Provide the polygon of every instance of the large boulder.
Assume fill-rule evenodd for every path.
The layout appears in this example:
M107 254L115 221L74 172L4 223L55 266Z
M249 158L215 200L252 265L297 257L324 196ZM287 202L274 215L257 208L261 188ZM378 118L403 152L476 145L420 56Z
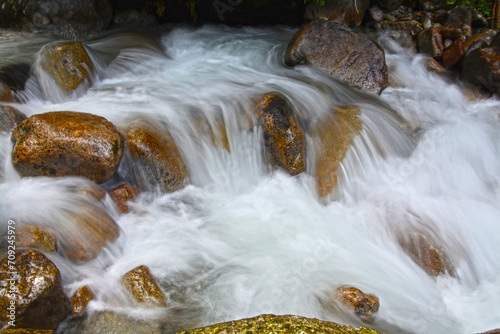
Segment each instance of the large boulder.
M47 75L56 83L63 95L67 95L79 88L81 91L90 85L94 74L94 66L82 43L67 43L47 46L42 50L40 62L44 73L39 73L39 80L43 81L43 75ZM45 95L50 99L60 98L52 92L54 88L43 84L41 89L50 90L50 92L45 92Z
M49 33L58 38L74 40L87 38L101 31L109 25L111 21L113 13L112 4L112 0L96 0L82 1L60 0L28 1L12 0L4 0L0 9L0 27L24 29L26 31L32 31L45 33Z
M210 326L181 332L180 334L201 334L224 333L253 333L258 334L262 333L287 334L311 334L315 333L332 334L376 334L377 332L371 329L363 327L353 327L320 320L312 318L307 318L294 315L261 315L256 317L227 322Z
M306 151L305 134L291 107L284 96L274 93L263 95L257 102L255 108L256 117L259 125L263 129L266 157L267 161L271 164L285 169L292 176L304 172L306 165Z
M142 190L150 191L155 189L155 187L159 187L161 191L172 192L182 189L186 185L188 178L188 173L186 165L174 140L166 129L161 129L148 122L143 122L133 125L129 128L126 134L126 146L130 154L132 162L131 168L136 185Z
M66 229L57 232L59 235L60 248L69 260L75 263L87 262L96 258L108 242L113 242L119 237L120 233L119 227L115 221L104 211L97 206L87 205L85 209L79 212L74 212L69 216L69 220Z
M353 31L349 28L340 24L324 19L315 19L298 31L288 45L285 55L285 63L289 66L304 64L309 64L327 73L334 78L354 87L379 94L388 86L388 72L383 49L379 45L368 38Z
M342 1L334 0L325 0L324 4L313 1L308 1L304 14L304 18L308 21L318 18L326 18L332 21L343 24L347 26L353 26L351 25L359 26L363 19L367 9L370 4L370 0L340 0Z
M434 58L439 58L442 56L444 48L442 37L438 28L433 27L428 29L421 31L418 36L418 46L419 52L424 53Z
M487 89L491 93L495 93L500 96L500 46L489 46L491 47L486 47L469 50L465 55L463 59L462 66L463 77L471 83L482 86Z
M151 274L148 267L144 266L139 266L126 273L123 277L123 284L126 289L140 305L152 307L162 307L166 306L166 298L165 296L159 287L156 281Z
M330 113L316 123L311 129L311 134L319 140L321 144L320 150L316 155L317 159L316 164L316 177L318 196L324 197L331 193L337 184L337 170L345 155L351 146L355 136L359 134L362 128L362 122L358 119L359 109L354 106L344 106L336 108Z
M454 275L455 271L454 266L446 254L433 237L425 231L413 230L411 231L401 232L398 237L398 242L402 248L410 257L418 265L427 273L431 276L436 276L446 274Z
M26 250L15 253L14 265L7 257L0 264L0 308L4 311L0 313L0 320L8 322L14 320L16 328L48 329L56 329L60 322L66 318L71 312L70 302L63 289L61 276L57 267L43 254L34 250ZM14 313L5 311L12 306L16 309ZM13 319L9 317L10 313L15 315Z
M53 112L31 116L16 127L12 134L13 145L12 160L15 168L23 176L66 176L70 175L77 176L83 176L100 183L107 181L113 176L117 169L123 153L123 138L114 125L102 117L85 113L69 112Z
M20 248L36 249L40 251L47 252L52 252L56 251L57 247L57 240L54 235L54 234L49 231L43 227L39 226L29 225L22 225L17 228L16 235L16 245Z

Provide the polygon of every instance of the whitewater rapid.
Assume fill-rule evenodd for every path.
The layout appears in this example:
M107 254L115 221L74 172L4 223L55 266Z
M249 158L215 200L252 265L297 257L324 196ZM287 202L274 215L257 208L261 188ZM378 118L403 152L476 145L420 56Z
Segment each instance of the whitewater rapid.
M62 110L87 112L105 117L122 130L135 120L145 118L167 125L188 165L190 186L171 194L144 192L130 204L131 211L121 216L108 196L101 204L121 227L121 237L90 263L75 265L57 254L48 254L61 271L68 296L85 283L95 292L97 298L88 305L88 311L111 310L134 317L175 323L175 329L205 325L268 313L301 315L361 326L355 318L329 312L321 302L329 290L347 284L380 297L380 309L373 328L391 333L474 333L500 327L500 154L499 99L469 100L462 84L449 81L424 69L425 59L383 39L391 80L394 84L377 97L352 90L308 66L286 67L281 58L295 28L235 28L208 26L200 28L172 28L156 39L133 33L119 32L84 44L99 70L89 90L67 98L49 86L35 67L25 91L19 92L16 107L27 115ZM266 165L262 153L262 133L249 121L253 99L268 92L280 92L288 98L306 127L336 106L353 104L359 107L364 127L341 165L338 188L326 200L317 198L314 177L314 139L308 135L308 172L294 177ZM12 167L10 134L1 134L0 155L2 170L0 218L4 226L9 218L57 228L65 223L61 211L78 207L82 196L73 190L89 181L79 178L20 178ZM397 241L397 232L412 227L433 232L457 269L455 276L431 277L402 251ZM138 265L147 265L168 297L168 307L152 310L135 307L121 287L121 276ZM221 119L225 123L230 150L212 145L209 134L199 130L197 122L205 119L214 130ZM24 50L27 59L36 59L36 51L47 41L2 41L6 60L10 49ZM102 186L109 190L127 178L126 166L120 167L118 176ZM23 49L23 42L32 47Z

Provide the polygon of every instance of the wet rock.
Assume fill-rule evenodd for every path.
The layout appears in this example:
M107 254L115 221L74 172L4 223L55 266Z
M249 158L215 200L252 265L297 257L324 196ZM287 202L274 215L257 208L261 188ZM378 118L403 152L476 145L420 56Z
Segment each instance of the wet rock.
M110 24L113 13L111 0L68 1L63 0L27 1L9 0L5 0L0 10L0 26L7 27L12 27L26 31L31 31L51 34L55 37L62 39L85 39L101 31Z
M117 205L120 212L123 213L127 212L129 209L127 202L132 199L139 195L140 191L138 188L127 184L122 185L117 187L113 189L110 193L110 197L114 200Z
M358 0L354 1L348 0L343 0L339 1L335 0L325 0L324 4L312 1L308 1L304 15L305 20L310 21L317 18L326 18L332 21L348 26L359 26L361 23L367 9L370 4L370 0Z
M15 108L10 106L0 105L0 132L9 132L13 129L20 123L24 121L28 117L21 112Z
M217 117L213 125L204 115L196 115L196 123L195 121L196 128L196 132L192 135L199 136L203 136L209 139L213 146L225 149L226 151L230 152L230 146L226 128L225 123L222 117Z
M472 50L467 52L463 59L462 66L463 77L472 84L479 85L487 89L491 93L495 93L500 96L500 47L486 47Z
M379 298L374 295L365 293L359 289L354 287L340 287L336 289L335 294L336 298L346 307L351 311L360 319L364 322L368 323L372 323L379 309Z
M79 87L89 86L93 76L94 66L82 43L68 43L47 47L42 50L42 57L41 64L46 73L53 79L61 90L67 94L75 90Z
M5 102L14 102L14 97L12 92L9 86L4 83L5 82L0 81L0 101Z
M337 173L338 167L351 145L355 136L359 134L362 128L362 122L358 119L359 109L354 106L343 106L335 109L323 119L320 120L311 130L312 135L320 140L322 146L320 151L316 154L317 158L316 165L316 177L318 196L324 197L333 191L337 183Z
M446 1L444 0L418 0L418 8L421 10L431 12L435 11L441 8L445 5L446 5Z
M73 307L72 310L72 315L75 317L79 317L83 315L85 311L85 309L88 303L95 298L93 293L91 289L86 285L81 287L75 291L71 298Z
M5 334L54 334L55 332L54 330L36 329L30 329L26 328L18 329L13 328L11 329L3 330L2 333Z
M99 183L105 182L113 176L117 169L123 153L123 139L112 123L101 117L91 114L75 112L51 112L32 116L21 123L15 128L12 134L14 145L12 156L14 167L23 176L83 176Z
M497 46L492 42L495 40L495 36L500 36L497 32L496 30L491 29L487 29L467 39L464 43L464 48L466 52L469 51L487 46ZM500 43L500 38L499 41Z
M85 198L91 199L95 199L97 201L101 201L106 195L106 191L103 189L98 185L92 182L90 182L81 187L79 187L78 192L82 194Z
M472 9L468 7L464 6L458 6L448 11L448 16L446 22L449 25L453 27L458 27L459 29L462 25L466 24L465 25L471 26L472 22Z
M253 318L244 319L218 324L206 327L181 332L180 334L199 334L222 333L263 333L286 334L311 334L315 333L334 334L377 334L374 330L363 327L353 327L320 320L291 315L261 315Z
M113 313L108 311L94 313L76 329L75 334L126 334L130 333L137 334L159 334L163 333L161 323L154 321L144 321L138 320L128 317L125 315Z
M18 91L25 89L25 84L29 77L30 73L31 64L23 63L15 63L13 64L8 64L0 67L0 81L5 83L11 90Z
M107 242L114 242L119 236L120 232L119 227L113 219L104 211L97 207L87 205L83 211L73 213L69 219L68 225L72 222L72 227L62 233L64 233L59 239L61 248L69 260L75 263L80 263L89 261L95 259L99 254Z
M454 27L445 25L439 28L439 32L441 35L443 39L449 39L453 41L454 41L462 36L462 29L458 27Z
M174 140L167 130L163 130L147 122L144 122L134 125L128 129L126 137L126 145L133 163L131 167L134 173L133 177L136 184L142 190L150 191L159 186L161 191L172 192L182 189L186 184L188 180L188 173L186 165Z
M403 250L411 257L413 261L423 269L431 276L438 276L444 274L454 275L455 270L453 265L446 254L444 252L438 245L434 238L428 233L421 231L408 231L401 233L398 237L398 241Z
M334 78L351 86L378 94L388 85L388 74L384 51L378 44L342 25L325 19L315 19L297 32L288 45L285 55L285 63L289 66L304 64L309 64L327 73Z
M57 247L57 241L54 235L46 229L42 227L38 226L30 225L22 225L16 229L16 245L20 248L24 248L35 249L44 252L52 252L56 251Z
M442 37L439 32L439 28L432 27L434 28L426 29L419 33L418 38L418 44L419 52L429 55L434 58L438 58L442 56L444 48Z
M428 71L440 74L449 74L448 70L443 67L440 63L433 58L432 57L428 57L425 62L425 66Z
M70 314L71 310L70 302L63 290L61 275L57 267L43 254L34 250L25 250L16 253L15 265L12 269L7 258L0 262L0 287L2 288L0 294L0 308L5 311L11 304L11 300L15 300L16 311L15 312L15 323L17 328L48 329L53 329L57 328L58 324ZM7 312L0 312L0 319L4 321L10 321ZM16 287L18 292L9 296L10 290L12 286ZM14 270L18 275L9 274ZM14 280L8 281L13 278Z
M262 128L264 134L264 138L266 157L267 161L273 165L283 168L292 176L302 173L305 169L306 149L305 137L304 132L291 107L284 96L273 93L262 96L258 101L254 109L257 117L258 123Z
M460 39L456 39L450 46L444 50L442 58L443 66L448 69L450 69L461 60L465 53L465 51L462 40Z
M132 296L142 305L152 307L166 307L166 298L153 277L150 272L147 266L139 266L126 273L123 278L123 284Z

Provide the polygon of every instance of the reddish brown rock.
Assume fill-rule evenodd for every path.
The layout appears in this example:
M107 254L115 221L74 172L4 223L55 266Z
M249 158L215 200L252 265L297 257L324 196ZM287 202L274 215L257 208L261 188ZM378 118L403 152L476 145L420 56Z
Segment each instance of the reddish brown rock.
M333 191L337 183L337 173L338 167L351 145L355 136L359 134L362 128L362 122L358 119L359 109L354 106L343 106L335 109L323 119L320 120L311 130L312 135L319 139L322 145L321 150L317 152L316 171L317 190L320 197L324 197Z
M95 298L93 293L91 289L86 285L85 285L76 290L73 295L71 301L72 299L72 304L73 306L72 311L72 315L76 317L79 317L83 315L85 311L85 309L88 303Z
M340 0L325 0L324 4L312 1L308 1L304 14L304 18L308 21L318 18L326 18L332 21L348 26L354 25L359 26L362 21L366 11L371 1L365 0L348 1Z
M141 190L154 190L158 185L162 191L169 192L173 192L182 189L186 184L188 180L188 173L186 165L174 140L166 130L160 129L152 124L147 122L143 122L135 125L128 129L126 144L133 163L131 167L133 170L135 182Z
M24 121L15 128L12 134L14 145L12 160L17 171L23 176L83 176L99 183L109 180L117 170L123 153L123 139L112 123L102 117L90 114L77 112L51 112L32 116Z
M7 85L1 81L0 82L0 102L14 102L14 97L12 92L8 85Z
M114 200L117 205L120 212L123 213L127 212L129 209L127 202L132 199L139 195L140 191L138 188L127 184L122 185L117 187L110 192L110 197Z
M144 266L139 266L126 273L123 278L123 285L137 301L141 304L152 307L162 307L166 306L166 298L153 277L150 273L148 267Z
M104 211L97 207L91 206L87 206L84 211L77 213L73 213L68 224L73 224L66 230L62 231L59 239L61 248L69 260L75 263L79 263L89 261L95 259L99 254L107 242L114 242L119 236L120 232L119 227L113 219Z
M401 233L398 237L398 242L403 249L412 259L416 263L431 276L436 276L444 274L448 274L453 275L455 271L454 267L448 257L430 234L422 231L408 231L410 232Z
M90 83L93 74L94 68L93 64L83 45L77 41L76 43L68 43L55 46L52 46L44 51L42 57L42 67L55 81L62 90L67 93L73 91L85 82Z
M456 39L450 46L444 50L442 58L443 66L448 69L450 69L461 60L465 53L465 48L464 50L463 41L460 39Z
M98 201L102 200L106 195L106 191L103 189L98 185L92 182L87 184L79 189L79 191L84 197L94 199Z
M457 40L458 39L462 36L463 33L460 27L453 27L445 25L439 28L439 32L443 39L449 39L453 41Z
M283 168L292 176L301 173L305 170L306 147L304 131L295 116L292 108L287 101L282 95L272 93L262 96L257 102L255 108L255 113L259 124L262 128L264 136L266 158L269 164Z
M288 45L285 55L285 63L289 66L304 64L309 64L327 73L335 79L354 87L379 94L388 86L388 74L384 51L378 44L342 25L325 19L315 19L297 32Z
M351 311L360 319L365 322L370 323L373 321L379 309L379 298L374 295L365 293L359 289L354 287L340 287L336 289L335 294L339 301L346 307Z
M419 33L418 38L418 44L419 52L427 54L434 58L440 58L442 55L444 49L443 40L438 28L429 28Z
M16 233L16 244L19 248L23 248L36 249L40 251L47 252L54 252L57 248L57 241L54 235L43 227L30 225L22 225L17 228Z
M4 105L0 105L0 132L6 132L10 131L26 119L26 115L25 115L14 107Z
M0 308L6 311L11 304L11 300L15 301L15 323L17 328L46 329L56 329L60 322L66 318L71 312L71 308L69 300L63 290L61 275L57 267L43 254L34 250L24 250L16 253L15 258L15 265L11 267L7 258L0 262L0 294ZM8 311L0 312L0 319L3 321L10 321ZM18 288L16 293L10 293L11 287ZM11 274L14 270L17 274Z

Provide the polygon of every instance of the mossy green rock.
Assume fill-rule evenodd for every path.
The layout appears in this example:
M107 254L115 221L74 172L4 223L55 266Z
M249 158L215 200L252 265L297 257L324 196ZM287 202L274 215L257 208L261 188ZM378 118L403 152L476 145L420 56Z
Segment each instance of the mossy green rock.
M229 333L234 334L238 333L247 334L255 334L264 333L269 334L273 333L294 334L322 333L329 334L376 334L377 332L371 329L363 327L353 327L320 320L312 318L307 318L294 315L261 315L256 317L223 323L207 327L181 332L181 334L196 334Z

